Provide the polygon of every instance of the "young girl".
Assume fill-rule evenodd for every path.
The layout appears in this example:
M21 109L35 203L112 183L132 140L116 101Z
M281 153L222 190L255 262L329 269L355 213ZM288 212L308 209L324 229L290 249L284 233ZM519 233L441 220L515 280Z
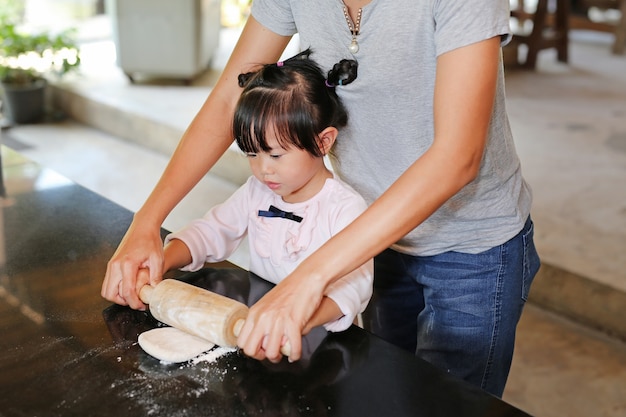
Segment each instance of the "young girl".
M211 209L203 217L192 222L182 230L166 236L164 252L164 269L198 270L207 262L217 262L228 258L248 234L250 243L250 271L276 284L294 270L299 263L352 221L366 209L366 203L353 189L334 176L326 167L323 159L334 143L339 129L347 124L347 113L334 90L336 85L349 84L356 76L356 62L344 60L333 69L326 80L318 65L309 58L310 51L305 51L286 61L264 66L258 71L239 75L239 83L244 89L237 105L233 123L233 132L238 145L247 155L253 175L226 202ZM344 331L365 308L371 296L374 264L370 261L331 286L303 333L322 323L330 331Z

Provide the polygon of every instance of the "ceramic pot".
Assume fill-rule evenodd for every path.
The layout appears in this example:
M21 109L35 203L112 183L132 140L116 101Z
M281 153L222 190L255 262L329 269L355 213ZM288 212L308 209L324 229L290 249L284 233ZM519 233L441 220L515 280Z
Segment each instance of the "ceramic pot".
M25 86L18 86L2 83L2 92L3 110L5 118L10 122L16 124L25 124L38 122L43 118L45 111L45 93L46 81L42 78L31 85Z

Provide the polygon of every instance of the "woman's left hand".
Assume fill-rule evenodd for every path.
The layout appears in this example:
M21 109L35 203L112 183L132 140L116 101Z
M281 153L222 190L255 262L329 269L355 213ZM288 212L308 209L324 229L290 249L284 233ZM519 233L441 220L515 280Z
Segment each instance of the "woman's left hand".
M316 279L300 279L292 274L278 284L250 308L248 316L238 338L238 344L243 350L245 354L259 360L267 359L275 363L280 361L283 356L280 351L281 347L289 341L290 347L289 362L300 360L301 355L303 330L320 305L323 295L324 285L316 285Z

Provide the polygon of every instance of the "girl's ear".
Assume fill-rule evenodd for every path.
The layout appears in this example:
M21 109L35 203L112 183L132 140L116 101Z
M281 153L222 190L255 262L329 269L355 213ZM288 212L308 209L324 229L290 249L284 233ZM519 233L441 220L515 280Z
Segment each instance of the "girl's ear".
M324 155L327 155L334 143L338 135L338 131L336 127L329 126L322 131L318 136L318 146Z

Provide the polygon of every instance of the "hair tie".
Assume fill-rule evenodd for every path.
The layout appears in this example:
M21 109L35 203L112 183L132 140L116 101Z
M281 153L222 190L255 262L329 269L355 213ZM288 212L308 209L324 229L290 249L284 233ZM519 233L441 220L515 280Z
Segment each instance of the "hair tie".
M284 63L283 61L279 61L275 64L279 67L281 67L285 64Z
M326 78L325 81L325 85L329 88L334 88L335 86L333 84L329 83L329 82Z

